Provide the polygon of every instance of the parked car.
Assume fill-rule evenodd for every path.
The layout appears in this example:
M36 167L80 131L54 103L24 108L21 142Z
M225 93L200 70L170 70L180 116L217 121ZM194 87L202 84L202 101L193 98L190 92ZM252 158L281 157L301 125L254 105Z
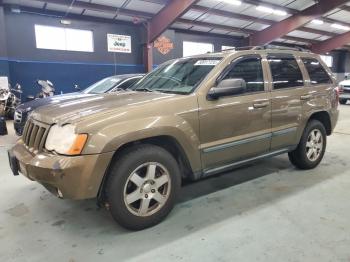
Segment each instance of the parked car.
M138 230L155 225L164 219L174 207L183 178L195 180L225 171L255 160L287 153L292 164L301 169L313 169L319 164L325 153L327 136L331 135L338 118L338 91L336 81L319 56L309 52L278 48L255 47L239 50L188 57L166 62L140 80L133 91L87 97L42 107L34 111L26 125L22 139L9 152L10 164L15 175L21 174L40 183L59 198L82 199L96 198L109 209L114 219L127 229Z
M349 99L350 101L350 80L344 80L339 83L340 98L339 100L340 104L346 104Z
M79 98L103 93L114 92L122 90L129 88L144 76L143 74L126 74L124 75L118 75L110 77L103 79L83 90L78 92L59 95L37 99L24 103L17 107L15 112L14 119L14 127L15 131L18 136L22 135L23 129L25 125L27 118L28 114L37 108L43 105L61 103L59 102L66 101L75 100Z

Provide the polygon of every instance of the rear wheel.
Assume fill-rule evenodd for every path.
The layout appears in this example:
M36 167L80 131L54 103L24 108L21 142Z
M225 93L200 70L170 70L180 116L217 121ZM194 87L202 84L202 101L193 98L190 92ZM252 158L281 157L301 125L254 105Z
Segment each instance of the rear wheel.
M347 99L339 99L339 103L344 105L345 104L347 103Z
M299 144L297 148L293 151L289 153L289 158L292 164L301 169L311 169L316 167L321 161L324 155L326 147L327 138L326 131L324 125L320 121L316 120L311 120L307 125L302 136Z
M150 145L144 145L131 148L123 153L123 156L116 161L111 168L106 184L106 194L112 216L119 224L126 228L133 230L139 230L153 226L159 223L169 214L173 207L176 200L176 196L180 186L181 177L179 168L177 162L170 153L161 147Z

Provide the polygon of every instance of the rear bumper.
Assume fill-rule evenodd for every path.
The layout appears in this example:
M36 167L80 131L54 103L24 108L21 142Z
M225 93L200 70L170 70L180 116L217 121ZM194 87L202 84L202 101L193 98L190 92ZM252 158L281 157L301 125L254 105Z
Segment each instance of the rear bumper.
M339 111L338 109L334 109L330 111L330 116L332 132L333 134L334 128L335 128L339 118Z
M97 196L102 180L113 155L113 152L101 154L91 155L75 156L73 157L47 154L44 153L35 155L28 151L20 140L13 148L9 150L10 165L15 175L16 171L14 166L17 162L18 172L22 174L31 180L36 181L41 184L54 194L60 197L70 199L85 199L94 198Z

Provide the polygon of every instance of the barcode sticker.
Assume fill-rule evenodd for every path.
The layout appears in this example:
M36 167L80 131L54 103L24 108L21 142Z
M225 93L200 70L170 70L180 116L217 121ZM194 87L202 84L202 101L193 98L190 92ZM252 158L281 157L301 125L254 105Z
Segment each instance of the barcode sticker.
M193 65L198 66L213 66L217 65L220 61L221 60L200 60L198 61Z

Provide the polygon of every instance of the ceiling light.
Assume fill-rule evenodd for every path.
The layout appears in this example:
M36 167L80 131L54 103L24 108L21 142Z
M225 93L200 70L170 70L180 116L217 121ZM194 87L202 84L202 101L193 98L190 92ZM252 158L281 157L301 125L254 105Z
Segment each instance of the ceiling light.
M263 6L262 7L261 5L256 7L256 10L267 13L276 15L281 16L286 16L287 14L287 12L283 10L280 10L276 9L276 10L269 7Z
M69 20L62 19L60 22L61 24L66 25L70 25L71 23L71 21Z
M257 5L256 10L267 13L273 13L274 10L271 8L264 6L258 6Z
M287 12L282 10L275 10L274 9L273 14L280 16L286 16L287 14Z
M339 24L335 24L337 23L330 25L334 28L342 30L350 30L350 27Z
M238 0L222 0L222 2L229 4L236 5L237 5L237 6L242 4L242 2Z
M325 23L323 21L318 19L315 19L311 21L313 24L321 25Z

